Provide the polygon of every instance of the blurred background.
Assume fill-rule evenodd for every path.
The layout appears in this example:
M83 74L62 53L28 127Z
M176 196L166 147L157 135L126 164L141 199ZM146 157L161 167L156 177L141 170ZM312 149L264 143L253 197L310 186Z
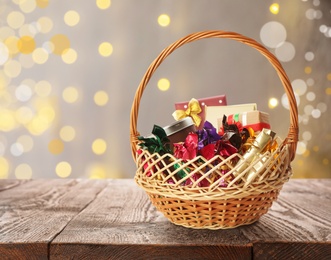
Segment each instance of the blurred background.
M130 110L136 89L149 65L165 47L182 37L193 32L205 30L219 30L234 31L257 40L267 47L282 63L292 83L298 104L300 129L298 147L292 166L295 178L312 178L331 177L331 122L330 118L331 94L331 2L327 0L260 1L180 0L139 0L54 1L48 0L0 0L0 178L132 178L135 173L135 165L132 159L129 136ZM262 55L248 46L226 39L206 39L183 46L168 57L154 74L145 91L141 101L138 122L138 129L142 135L149 135L154 124L164 126L173 122L172 114L175 102L223 94L227 96L228 104L257 103L258 109L270 114L272 129L282 138L286 137L289 125L288 102L282 85L274 69Z

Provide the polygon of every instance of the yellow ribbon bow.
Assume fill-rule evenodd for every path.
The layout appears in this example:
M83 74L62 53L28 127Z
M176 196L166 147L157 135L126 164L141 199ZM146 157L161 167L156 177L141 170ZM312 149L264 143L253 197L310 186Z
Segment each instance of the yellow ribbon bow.
M197 127L200 125L201 121L201 117L198 115L202 110L200 106L199 101L193 98L192 98L188 104L188 108L185 110L177 110L172 114L175 119L176 120L180 120L189 116L190 117L191 117L194 123Z

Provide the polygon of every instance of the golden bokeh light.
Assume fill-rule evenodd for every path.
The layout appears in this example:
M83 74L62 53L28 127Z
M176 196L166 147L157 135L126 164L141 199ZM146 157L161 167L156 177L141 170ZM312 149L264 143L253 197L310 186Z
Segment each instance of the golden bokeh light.
M76 132L74 128L71 126L67 126L69 125L65 126L60 129L60 134L59 132L60 137L63 141L68 142L72 141L75 137L76 136Z
M7 159L3 157L0 157L0 179L3 179L8 178L9 172L9 163Z
M16 35L15 31L11 28L6 26L2 26L1 28L0 26L0 40L4 41L6 39L9 37L14 36Z
M25 13L29 13L33 12L36 8L37 4L36 5L36 0L23 0L25 1L20 1L19 6L21 10Z
M62 153L64 149L64 142L63 144L62 140L58 139L54 139L50 141L48 145L48 150L49 150L51 154L57 155Z
M15 169L15 175L17 179L31 179L32 177L32 171L31 166L25 163L21 164L19 164Z
M0 43L0 65L2 65L7 62L7 61L9 58L9 51L6 45L1 42Z
M96 0L96 4L99 9L103 10L109 8L111 5L111 0Z
M167 91L170 87L170 82L169 80L165 78L161 78L158 82L157 85L159 89L159 90L163 91Z
M50 40L50 41L53 45L54 46L53 53L57 55L62 55L67 51L70 49L70 41L68 37L66 35L62 34L55 34Z
M107 171L104 166L96 164L89 167L88 172L88 177L91 179L105 179L107 176Z
M68 103L73 103L77 101L78 100L78 96L79 96L77 88L73 87L74 86L70 86L66 88L65 88L62 93L62 96L65 102L66 101Z
M37 116L40 120L42 120L46 123L50 125L53 121L56 115L54 110L52 106L50 105L46 105L44 104L38 109Z
M65 62L67 64L74 64L72 63L76 62L77 58L77 52L73 49L70 48L62 54L61 57L64 63Z
M74 26L78 24L80 20L80 16L79 13L73 10L69 10L71 11L67 11L64 16L64 22L69 26Z
M35 84L35 85L34 89L37 95L41 97L45 97L49 96L52 90L52 86L51 85L48 81L42 80Z
M34 0L36 1L36 5L40 8L46 8L48 6L49 2L49 0Z
M6 46L10 55L13 56L19 52L18 43L18 39L19 41L18 37L14 36L11 36L7 38L4 42L4 43ZM1 65L1 61L0 63Z
M48 17L43 16L45 17L41 17L37 20L38 26L39 24L40 29L39 29L41 33L47 33L51 31L53 27L53 23L51 19Z
M108 96L108 94L104 91L99 91L95 93L94 98L94 102L99 106L103 106L107 104L109 99Z
M307 66L307 68L306 66L304 70L306 74L311 74L312 70L313 69L309 66Z
M17 138L17 143L21 144L23 148L24 153L25 152L28 152L32 150L34 145L34 142L31 136L27 135L22 135Z
M33 51L32 56L32 58L35 63L39 64L43 64L48 61L49 56L48 52L45 49L41 48L37 48Z
M15 117L18 123L23 124L21 125L25 125L27 124L33 119L34 113L31 108L26 106L21 106L23 107L19 107L15 112Z
M33 52L36 47L35 39L29 36L23 36L18 40L17 45L19 51L24 54L29 54Z
M37 116L36 115L26 126L26 127L30 133L37 136L42 134L48 129L50 125L42 119Z
M331 81L331 73L328 73L327 76L327 80L330 81Z
M327 88L325 90L326 95L331 95L331 87Z
M16 11L11 11L7 16L7 22L10 27L14 29L18 29L19 28L24 24L25 20L25 16L20 12Z
M0 108L0 130L6 132L8 132L12 130L16 127L15 113L12 111L8 109L4 109Z
M270 5L269 9L272 14L278 14L279 12L279 4L278 3L274 3Z
M170 19L169 15L165 14L161 14L158 18L158 24L163 27L165 27L169 25L170 23Z
M21 72L21 65L18 61L14 60L8 60L4 65L4 69L3 69L5 73L8 77L13 78L17 77Z
M71 167L70 163L69 163L65 161L63 161L59 162L56 166L55 171L57 175L58 176L62 178L66 178L70 176L72 171L72 167Z
M112 54L113 50L113 46L108 42L104 42L100 44L98 50L100 55L106 57L110 56Z
M17 34L21 37L26 36L34 37L37 33L37 31L35 27L30 24L23 24L19 29L19 33Z
M92 150L95 154L99 155L104 154L107 148L107 144L106 144L105 140L99 138L99 139L94 140L92 144Z
M279 103L277 98L270 98L268 102L268 106L271 110L272 109L278 106Z

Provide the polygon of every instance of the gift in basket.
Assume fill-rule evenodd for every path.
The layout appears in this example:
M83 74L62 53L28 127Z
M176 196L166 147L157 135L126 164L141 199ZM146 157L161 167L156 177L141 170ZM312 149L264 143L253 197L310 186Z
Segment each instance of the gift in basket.
M145 190L154 206L168 218L172 223L192 228L203 229L221 229L232 228L253 223L266 213L278 196L283 184L288 181L292 174L290 163L295 156L298 134L298 115L296 101L291 84L283 68L277 58L264 47L254 40L234 32L220 31L204 31L191 34L175 42L164 49L148 68L136 92L131 110L130 137L133 156L137 167L135 178L136 183ZM141 137L137 129L137 125L139 106L142 95L151 77L163 60L175 50L185 44L207 38L222 38L234 40L250 46L265 56L276 71L287 95L289 102L290 124L287 137L283 140L270 129L263 128L258 134L254 135L249 147L243 152L236 152L229 154L220 151L220 147L224 149L228 143L222 141L222 137L216 136L215 131L209 122L205 122L205 129L189 133L186 139L180 144L169 145L166 131L155 125L153 131L154 137L148 138ZM196 152L199 146L198 141L203 135L201 131L214 135L217 141L211 144L212 150L219 151L213 154ZM190 142L191 151L186 150L186 157L175 156L172 148L184 147L186 142ZM152 148L145 150L148 141ZM227 121L223 120L224 125L228 125Z

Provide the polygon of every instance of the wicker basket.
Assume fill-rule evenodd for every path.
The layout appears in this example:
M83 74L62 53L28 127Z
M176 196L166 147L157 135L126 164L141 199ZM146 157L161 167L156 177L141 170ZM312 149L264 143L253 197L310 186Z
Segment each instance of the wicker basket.
M276 199L283 185L292 175L290 164L295 156L298 134L298 115L296 101L291 84L283 68L277 58L264 47L254 40L233 32L219 31L204 31L191 34L175 42L162 51L152 63L145 74L136 92L131 111L130 136L133 155L137 168L135 179L136 183L146 191L153 205L175 224L197 229L225 229L250 224L258 220L260 216L266 213ZM277 136L278 146L274 151L270 152L267 160L257 160L250 164L246 171L253 171L257 168L253 178L249 182L245 176L245 172L237 172L236 166L232 166L230 162L235 155L241 157L238 153L225 159L217 156L209 160L199 156L185 163L169 154L161 155L157 153L151 154L146 150L142 150L142 153L137 154L139 132L137 130L137 121L139 105L143 92L151 77L162 61L176 49L185 44L205 38L225 38L235 40L250 46L257 50L267 58L276 71L282 83L289 100L290 108L290 125L287 137L283 141ZM214 181L212 176L223 176L219 179L226 180L232 174L237 177L231 180L227 187L223 188ZM221 175L220 170L223 164L231 169L227 174ZM180 171L186 172L186 177L178 180L175 175ZM199 187L200 181L209 181L208 187ZM183 185L187 179L191 179L191 186ZM193 175L201 177L193 179ZM147 177L146 171L151 172ZM181 167L174 167L175 163ZM258 163L261 167L255 167Z

